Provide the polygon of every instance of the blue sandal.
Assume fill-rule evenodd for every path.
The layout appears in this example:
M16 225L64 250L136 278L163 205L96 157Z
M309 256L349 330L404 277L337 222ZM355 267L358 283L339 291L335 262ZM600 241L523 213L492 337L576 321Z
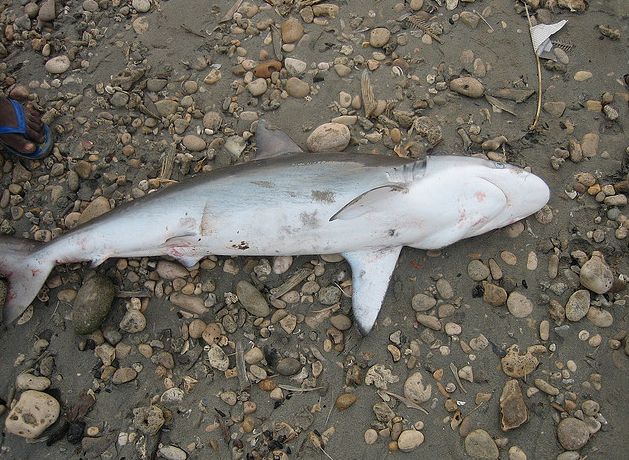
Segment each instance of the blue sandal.
M41 159L45 157L51 152L54 142L52 132L48 125L44 124L44 142L40 144L36 144L37 146L36 150L32 152L21 152L8 145L0 138L0 144L6 151L12 155L28 159ZM15 116L17 122L17 126L0 126L0 135L9 134L17 134L32 142L31 140L26 137L27 133L27 128L24 110L21 104L17 101L12 99L7 99L12 104Z

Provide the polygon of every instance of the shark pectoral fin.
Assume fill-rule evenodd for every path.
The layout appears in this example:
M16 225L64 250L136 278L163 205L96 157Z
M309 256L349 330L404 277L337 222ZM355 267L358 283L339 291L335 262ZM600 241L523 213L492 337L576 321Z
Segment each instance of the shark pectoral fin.
M376 320L388 288L389 282L401 251L401 247L348 252L342 254L350 264L352 271L352 291L353 315L359 330L363 336L370 332Z
M388 209L386 201L394 197L394 194L408 192L408 188L402 184L389 184L380 186L363 193L355 198L344 206L329 219L329 221L340 220L347 220L359 217L370 211L378 208L383 209Z
M256 130L256 159L264 159L292 153L301 153L304 151L285 133L278 129L270 128L265 120L259 120Z
M191 255L187 256L181 256L175 257L176 260L186 268L190 268L197 264L203 257L202 256L194 255Z

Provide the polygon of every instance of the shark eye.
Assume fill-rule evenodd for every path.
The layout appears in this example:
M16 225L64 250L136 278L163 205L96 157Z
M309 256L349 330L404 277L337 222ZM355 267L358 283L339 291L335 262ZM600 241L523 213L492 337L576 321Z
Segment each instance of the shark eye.
M497 169L505 169L507 165L505 163L495 162L494 163L494 167Z

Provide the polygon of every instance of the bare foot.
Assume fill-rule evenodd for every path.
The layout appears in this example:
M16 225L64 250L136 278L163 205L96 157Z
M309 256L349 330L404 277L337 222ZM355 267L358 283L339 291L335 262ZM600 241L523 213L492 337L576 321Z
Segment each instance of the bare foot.
M40 113L29 105L24 105L24 111L27 128L27 135L13 134L6 134L0 135L0 139L7 145L19 152L27 154L35 152L37 148L37 144L43 143L45 139L44 130L44 124L42 123ZM4 126L17 127L18 123L11 103L6 97L0 97L0 126Z

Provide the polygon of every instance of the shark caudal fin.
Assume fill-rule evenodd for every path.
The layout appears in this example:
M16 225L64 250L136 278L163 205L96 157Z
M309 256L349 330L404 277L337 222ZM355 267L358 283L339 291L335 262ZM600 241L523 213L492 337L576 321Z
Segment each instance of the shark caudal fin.
M41 251L43 246L39 243L29 240L0 236L0 278L5 278L8 282L8 290L4 307L2 311L3 323L8 324L17 319L32 302L45 282L54 265L54 260L45 256L45 251Z

